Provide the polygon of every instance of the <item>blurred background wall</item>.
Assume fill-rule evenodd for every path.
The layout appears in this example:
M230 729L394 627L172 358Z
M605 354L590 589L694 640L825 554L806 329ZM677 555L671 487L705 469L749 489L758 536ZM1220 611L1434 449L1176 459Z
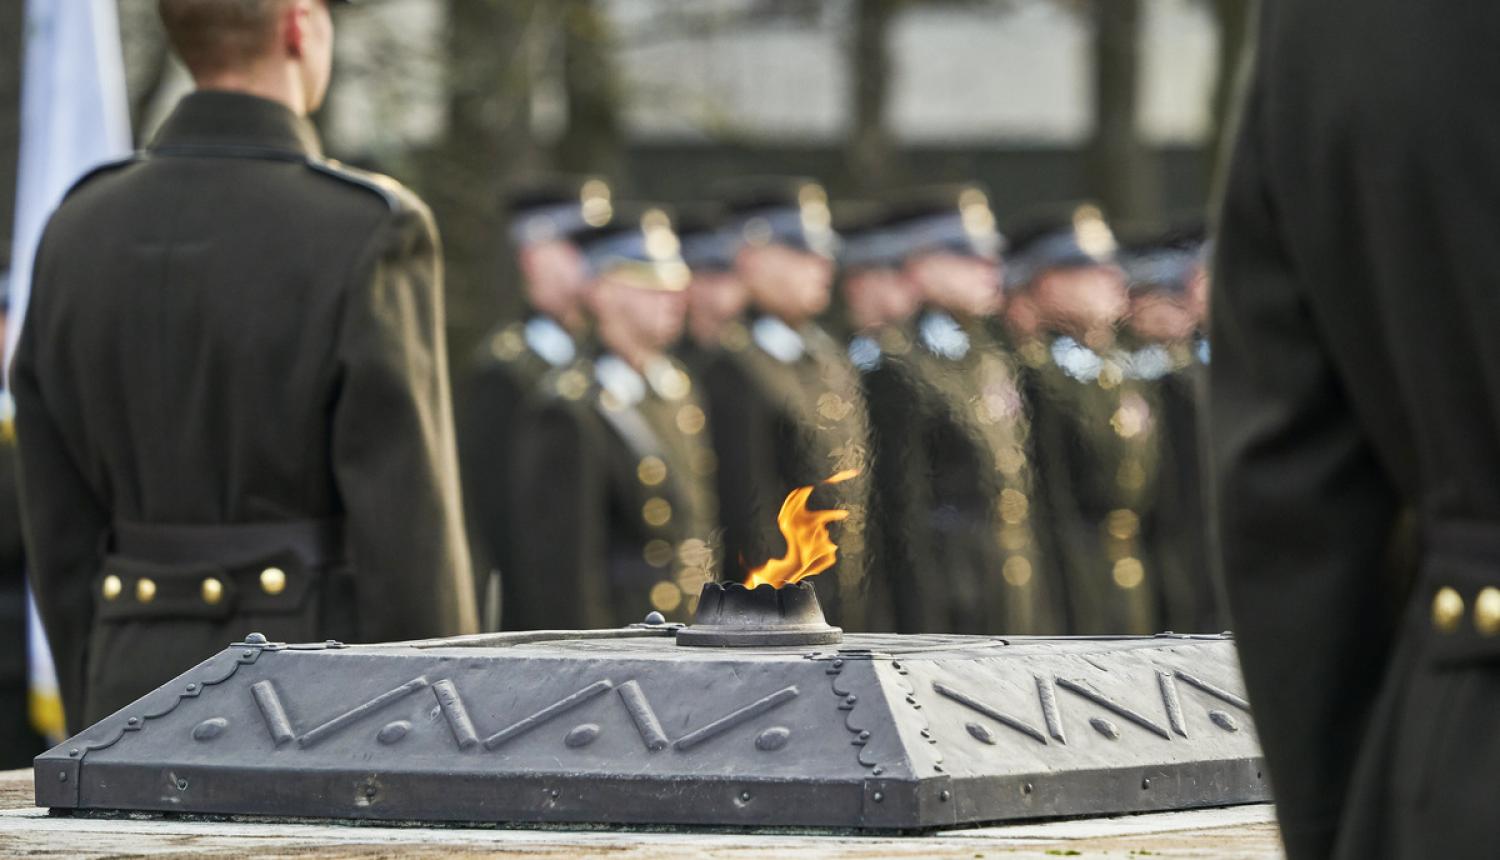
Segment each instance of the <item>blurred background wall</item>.
M621 194L673 201L694 200L713 179L739 174L790 173L818 176L839 196L861 196L892 185L973 178L988 184L1001 218L1034 204L1093 196L1119 219L1150 220L1201 210L1206 205L1250 0L616 0L369 0L338 13L338 61L328 106L317 118L335 158L395 174L432 203L443 231L449 266L449 317L455 362L498 317L518 309L495 204L507 182L533 171L599 172L612 178ZM133 122L143 143L189 83L171 58L155 16L155 0L119 0ZM0 2L0 211L0 271L8 267L19 92L22 1Z

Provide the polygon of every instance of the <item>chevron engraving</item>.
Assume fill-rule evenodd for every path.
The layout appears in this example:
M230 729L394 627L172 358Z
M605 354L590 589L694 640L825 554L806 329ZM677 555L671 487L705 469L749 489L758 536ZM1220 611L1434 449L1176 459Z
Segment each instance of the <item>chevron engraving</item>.
M650 753L655 753L671 747L681 751L691 750L742 724L774 710L799 697L797 686L784 687L734 710L672 741L637 680L631 680L617 686L609 679L598 680L502 728L482 740L456 684L450 678L432 682L425 676L419 676L333 717L298 736L284 701L270 680L264 680L251 685L251 694L276 746L291 742L305 749L342 732L371 715L423 689L431 689L457 747L462 751L481 746L488 751L498 750L512 740L542 726L614 690ZM775 751L783 744L761 745L762 751ZM595 736L599 728L589 723Z

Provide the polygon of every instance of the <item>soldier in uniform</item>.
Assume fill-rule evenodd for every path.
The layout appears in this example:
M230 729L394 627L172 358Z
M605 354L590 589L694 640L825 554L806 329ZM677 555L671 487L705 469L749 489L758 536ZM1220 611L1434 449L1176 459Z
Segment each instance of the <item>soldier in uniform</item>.
M682 244L682 255L691 275L687 290L687 318L685 335L675 351L696 377L701 374L717 351L725 328L742 317L750 301L746 287L734 270L734 258L738 243L735 233L725 228L725 215L715 207L701 206L687 212L678 221L677 228Z
M539 512L511 537L523 576L512 577L514 593L529 617L553 627L607 627L640 622L653 608L677 620L689 620L703 584L713 578L716 566L713 464L705 414L688 373L667 354L683 330L688 275L667 215L661 209L616 213L611 222L576 236L590 276L584 299L596 326L598 350L592 361L592 378L578 377L576 367L549 376L520 419L513 460L513 509Z
M509 507L513 482L511 457L516 423L524 402L541 389L542 378L582 363L588 350L581 342L588 332L582 297L588 278L586 264L573 238L580 232L607 222L611 216L610 189L602 180L556 178L515 189L507 200L509 234L527 304L523 319L502 323L483 340L461 398L459 438L471 542L480 576L476 586L486 628L517 629L547 624L516 594L506 574L523 575L511 554L514 536L524 525Z
M1201 329L1206 303L1205 233L1201 222L1163 231L1159 228L1126 241L1120 257L1129 280L1129 309L1121 336L1127 375L1141 381L1142 392L1156 417L1159 452L1155 499L1143 539L1151 548L1144 555L1153 559L1160 586L1160 626L1178 632L1210 632L1227 628L1211 575L1207 549L1206 499L1200 462L1199 404L1205 380L1207 345Z
M431 214L418 198L390 179L340 166L324 158L306 112L318 108L329 78L333 23L325 0L228 4L161 0L162 21L200 88L179 103L143 156L102 168L79 182L51 218L37 252L31 303L12 370L30 576L55 658L69 727L74 731L117 710L252 630L283 641L409 639L471 632L477 627L460 505L444 345L441 262Z
M922 306L906 324L887 325L855 338L850 352L865 375L876 453L877 533L881 535L885 562L902 598L897 610L905 632L940 632L1033 634L1063 632L1064 617L1045 568L1048 557L1033 522L1028 418L1022 404L1017 369L984 325L1000 306L999 233L982 189L968 186L925 190L907 196L883 225L848 238L846 290L861 288L862 268L885 268ZM851 308L867 301L850 295Z
M835 622L852 629L877 629L889 626L889 602L881 586L865 581L865 524L869 506L868 435L866 412L858 375L843 349L814 322L830 302L835 240L825 192L811 180L754 180L727 191L732 228L738 239L733 268L748 289L752 305L747 317L724 328L720 350L705 372L718 466L718 491L724 535L724 576L740 580L746 572L788 551L777 527L777 515L785 497L796 488L817 485L840 472L860 470L856 478L815 490L813 507L848 509L850 516L830 530L839 548L837 564L812 580Z
M25 766L45 748L30 719L29 692L29 618L21 514L17 473L16 450L11 397L0 389L0 631L4 631L5 641L0 647L0 768L17 768ZM7 280L4 272L0 270L0 342L4 342L8 313Z
M1136 375L1117 337L1117 327L1127 311L1126 277L1116 262L1117 242L1096 206L1086 204L1042 215L1013 232L1007 263L1007 319L1026 372L1024 390L1032 416L1040 520L1049 528L1064 582L1070 632L1081 634L1146 634L1158 630L1158 590L1143 531L1155 490L1158 451L1155 416L1143 380Z
M1500 30L1500 5L1486 3L1429 5L1383 0L1282 0L1260 4L1258 65L1250 77L1218 226L1212 300L1209 417L1218 540L1246 685L1269 770L1282 838L1290 858L1493 858L1500 850L1500 819L1493 803L1500 741L1495 723L1500 626L1500 352L1494 244L1500 225L1495 178L1500 167L1500 118L1489 108L1500 66L1491 35Z

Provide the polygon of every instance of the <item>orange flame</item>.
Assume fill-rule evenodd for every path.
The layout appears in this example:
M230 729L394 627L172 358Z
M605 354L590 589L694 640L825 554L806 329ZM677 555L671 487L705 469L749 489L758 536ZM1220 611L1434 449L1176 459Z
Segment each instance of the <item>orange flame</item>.
M779 588L821 573L836 563L838 547L829 536L828 526L850 516L847 510L809 510L807 505L815 486L805 486L792 491L785 500L777 517L778 527L787 544L787 552L783 557L771 559L748 573L744 585L752 589L766 583ZM856 477L860 470L844 470L825 480L824 484L838 484Z

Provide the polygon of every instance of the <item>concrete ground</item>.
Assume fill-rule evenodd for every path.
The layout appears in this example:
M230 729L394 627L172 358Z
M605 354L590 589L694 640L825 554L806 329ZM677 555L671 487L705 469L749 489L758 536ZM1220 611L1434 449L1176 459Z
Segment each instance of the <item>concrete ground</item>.
M33 806L30 770L0 772L0 857L202 857L437 858L498 857L543 858L607 857L613 860L635 860L789 858L952 858L956 860L1071 857L1102 858L1214 858L1218 860L1269 860L1282 857L1272 809L1265 805L1097 819L990 827L927 836L895 838L742 833L644 832L601 830L516 830L367 826L244 821L218 822L163 820L146 817L112 819L55 817Z

